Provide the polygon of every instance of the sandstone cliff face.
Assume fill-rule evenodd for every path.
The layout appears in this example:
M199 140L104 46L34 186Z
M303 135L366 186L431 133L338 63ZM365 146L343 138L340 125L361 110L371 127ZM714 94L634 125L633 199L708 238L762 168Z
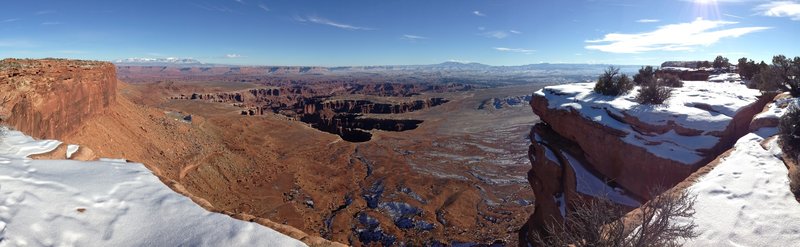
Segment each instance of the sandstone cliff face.
M631 201L642 201L650 198L652 190L656 188L670 188L681 181L731 147L737 139L749 132L751 121L772 98L768 97L758 97L758 92L750 91L740 84L717 84L705 82L687 82L685 88L676 89L668 103L660 106L645 106L632 102L637 90L626 96L614 97L593 94L591 83L554 86L535 93L530 103L533 111L543 122L532 129L530 158L533 166L529 174L529 180L536 196L536 210L520 233L520 243L524 244L530 234L541 230L544 225L561 218L564 210L569 210L569 201L578 198L606 197L620 204L636 207ZM554 205L561 206L558 213ZM587 179L596 182L587 183Z
M2 122L34 137L39 138L61 139L77 130L82 122L97 115L103 114L116 99L117 80L114 66L109 63L85 61L50 60L29 60L8 59L0 61L0 98L3 102L0 106L0 115Z

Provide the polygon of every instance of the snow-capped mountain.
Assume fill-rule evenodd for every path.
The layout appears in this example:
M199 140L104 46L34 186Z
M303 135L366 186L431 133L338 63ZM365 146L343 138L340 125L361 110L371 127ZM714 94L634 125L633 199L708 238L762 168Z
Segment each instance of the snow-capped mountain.
M128 65L135 66L186 66L205 65L198 60L190 58L175 58L171 57L169 58L132 58L120 59L113 61L116 65L120 65L124 66Z

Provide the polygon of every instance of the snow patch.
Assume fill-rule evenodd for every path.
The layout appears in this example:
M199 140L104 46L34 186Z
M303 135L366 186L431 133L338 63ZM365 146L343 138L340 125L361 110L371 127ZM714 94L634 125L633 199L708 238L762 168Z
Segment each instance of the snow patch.
M597 198L605 198L615 203L628 206L635 207L640 206L640 203L634 199L623 194L621 190L612 187L608 185L602 180L587 170L582 163L567 153L562 151L561 153L568 161L575 173L577 185L577 191L583 194L590 195Z
M66 157L67 159L71 159L72 156L78 151L80 147L78 145L74 145L70 144L71 145L67 145Z
M693 220L698 225L698 237L687 242L686 246L762 246L766 244L773 246L796 246L800 241L800 205L789 190L788 170L780 159L780 150L775 140L770 141L766 150L760 145L764 138L754 134L748 134L738 141L733 152L710 172L689 188L690 193L697 196L695 207L696 212L693 219L681 219L685 221Z

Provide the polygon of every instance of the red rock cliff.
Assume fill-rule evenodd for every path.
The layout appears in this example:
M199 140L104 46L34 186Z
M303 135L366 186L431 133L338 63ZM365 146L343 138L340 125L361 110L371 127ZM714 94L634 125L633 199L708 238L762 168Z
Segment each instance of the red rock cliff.
M111 63L88 61L81 61L54 59L35 60L5 59L0 62L0 117L2 123L15 128L37 138L61 139L77 130L81 123L90 118L104 113L116 99L117 82L115 68Z
M652 189L672 187L731 147L738 138L749 132L751 121L772 97L758 97L758 92L747 89L741 84L727 83L687 82L683 88L674 89L672 98L664 105L652 106L635 103L636 90L625 96L615 97L598 95L592 92L593 84L574 84L548 87L534 94L530 104L534 112L543 122L533 128L530 139L532 143L529 154L532 164L528 179L536 195L536 210L520 233L520 242L523 246L534 232L542 232L542 226L553 220L560 220L564 210L570 210L570 201L584 197L607 197L615 202L634 207L633 199L645 200L650 198Z

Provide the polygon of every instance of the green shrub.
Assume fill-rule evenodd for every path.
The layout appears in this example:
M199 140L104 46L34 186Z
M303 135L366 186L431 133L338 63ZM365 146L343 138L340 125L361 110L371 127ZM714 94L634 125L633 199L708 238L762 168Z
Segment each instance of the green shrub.
M634 75L633 79L636 84L639 85L652 82L655 78L655 69L651 66L644 66L646 67L642 67L636 75Z
M624 74L619 74L619 69L612 66L607 69L604 73L600 75L594 89L595 92L605 95L617 96L625 94L634 88L634 84L628 76Z
M640 88L639 95L637 95L636 100L638 103L643 104L653 105L662 104L670 97L672 92L672 88L666 86L659 83L649 83L641 86Z
M782 80L781 76L779 72L776 68L772 67L768 67L755 74L753 78L754 83L759 90L763 92L770 92L779 91L781 88L780 84Z
M785 154L793 159L797 160L800 153L800 109L794 105L788 105L789 110L781 117L779 127L780 146Z
M663 74L657 79L657 83L665 86L670 87L676 88L683 87L683 82L680 78L679 76L672 74Z

